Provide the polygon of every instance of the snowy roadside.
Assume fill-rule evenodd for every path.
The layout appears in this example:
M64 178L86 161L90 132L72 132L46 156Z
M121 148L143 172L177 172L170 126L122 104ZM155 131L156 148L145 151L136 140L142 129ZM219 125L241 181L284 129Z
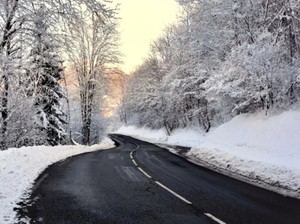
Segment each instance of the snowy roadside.
M88 147L79 145L75 146L66 146L48 147L44 146L32 147L26 147L19 149L9 149L9 150L0 152L0 223L3 224L7 223L8 224L14 223L15 219L15 215L14 209L17 203L25 197L27 196L35 180L49 165L73 156L94 151L108 149L114 147L114 143L110 139L106 138L99 144Z
M246 115L239 116L206 134L202 133L197 130L189 129L176 130L172 135L168 137L163 130L152 130L144 128L127 127L123 127L117 132L158 144L164 144L166 148L170 151L186 158L190 161L197 164L235 178L276 192L288 196L300 198L300 126L300 111L289 111L278 115L266 116L262 114ZM175 145L179 146L190 147L190 150L180 150L176 149Z

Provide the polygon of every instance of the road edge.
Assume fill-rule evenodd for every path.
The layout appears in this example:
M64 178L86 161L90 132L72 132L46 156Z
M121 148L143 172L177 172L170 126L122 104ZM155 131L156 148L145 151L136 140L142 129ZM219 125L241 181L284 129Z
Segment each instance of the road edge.
M189 162L193 164L212 171L229 177L255 186L264 189L281 195L285 197L288 197L296 199L300 199L300 192L292 190L287 187L281 185L277 186L263 180L264 179L253 178L250 176L244 175L238 172L233 172L232 170L224 168L215 164L209 163L208 161L202 160L198 158L189 156L184 153L179 153L177 148L182 146L162 144L164 143L158 143L152 142L148 139L144 139L137 136L126 135L133 138L152 144L169 152L184 159ZM183 148L192 148L190 147L182 147Z
M224 175L238 180L261 188L270 191L274 192L286 197L292 197L290 198L300 199L300 192L298 192L283 186L277 186L267 182L261 179L255 178L251 178L251 176L247 176L237 172L233 172L232 170L224 168L208 162L207 161L192 157L182 154L176 152L174 148L171 147L173 146L165 146L161 144L155 144L155 145L168 151L173 154L178 156L190 162L195 165L206 168L210 170Z
M13 209L15 212L15 221L19 221L23 219L24 218L23 216L27 217L26 216L26 212L23 211L23 208L30 205L35 202L35 198L32 198L33 193L39 186L47 177L47 171L53 167L55 166L59 166L77 157L78 157L98 152L103 152L107 150L113 150L118 148L119 147L119 143L115 141L111 138L108 135L108 138L114 143L111 147L103 149L96 149L93 151L84 152L82 153L73 155L66 158L58 161L54 163L50 164L44 169L40 172L38 176L34 179L30 187L26 188L23 193L19 201L16 201L15 205Z

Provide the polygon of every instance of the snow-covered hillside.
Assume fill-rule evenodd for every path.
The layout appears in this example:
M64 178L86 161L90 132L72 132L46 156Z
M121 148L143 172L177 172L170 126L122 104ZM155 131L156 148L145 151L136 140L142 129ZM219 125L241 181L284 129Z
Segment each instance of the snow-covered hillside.
M29 147L18 149L11 149L4 151L0 151L0 224L10 223L14 223L15 215L14 208L19 201L29 192L35 179L50 165L54 163L72 156L88 152L112 148L114 144L111 140L106 138L102 142L101 144L89 147L85 146L66 146L48 147L44 146L34 147Z
M241 115L236 117L230 121L206 134L189 129L183 130L178 130L168 137L162 129L157 131L146 129L137 129L133 127L122 127L117 133L127 134L157 143L163 143L193 147L186 155L194 161L207 165L219 170L234 173L254 180L258 180L261 184L267 184L279 189L289 189L289 195L300 196L300 128L300 111L289 111L276 115L266 116L262 113L258 113L253 115ZM288 193L283 190L281 193Z

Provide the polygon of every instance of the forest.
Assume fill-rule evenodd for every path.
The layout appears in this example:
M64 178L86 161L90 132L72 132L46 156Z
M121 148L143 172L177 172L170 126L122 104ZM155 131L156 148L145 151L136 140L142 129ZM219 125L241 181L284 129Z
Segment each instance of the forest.
M153 43L151 52L146 60L132 74L127 83L123 102L119 110L120 118L125 124L156 129L163 128L170 134L176 129L190 127L199 127L208 133L212 127L220 125L240 114L263 111L266 115L274 111L284 111L295 106L299 100L300 88L299 64L300 42L300 1L294 0L177 0L182 8L182 13L177 24L169 26L163 35Z
M109 67L119 61L118 45L117 14L118 7L110 1L86 0L0 0L0 7L0 141L1 150L11 147L38 145L50 145L69 144L77 142L85 144L91 144L99 141L101 129L100 103L104 75Z

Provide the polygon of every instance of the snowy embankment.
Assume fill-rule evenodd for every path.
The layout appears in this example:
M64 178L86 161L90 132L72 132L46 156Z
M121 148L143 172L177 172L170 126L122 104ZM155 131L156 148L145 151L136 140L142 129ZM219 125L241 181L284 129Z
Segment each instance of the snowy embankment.
M26 147L18 149L11 149L0 152L0 224L9 223L14 223L15 219L15 215L14 209L18 203L24 198L26 198L35 180L49 165L65 159L69 157L84 153L100 150L108 149L114 147L114 143L110 139L106 138L98 145L94 145L89 147L80 145L74 146L66 146L48 147L44 146L34 147Z
M300 198L300 111L288 111L278 115L266 116L262 113L251 115L243 115L239 116L206 134L192 130L176 130L172 136L168 137L163 130L156 131L147 129L138 129L131 127L122 127L118 133L131 135L137 137L157 143L171 144L192 147L192 149L185 155L192 161L220 172L269 189L283 194Z

